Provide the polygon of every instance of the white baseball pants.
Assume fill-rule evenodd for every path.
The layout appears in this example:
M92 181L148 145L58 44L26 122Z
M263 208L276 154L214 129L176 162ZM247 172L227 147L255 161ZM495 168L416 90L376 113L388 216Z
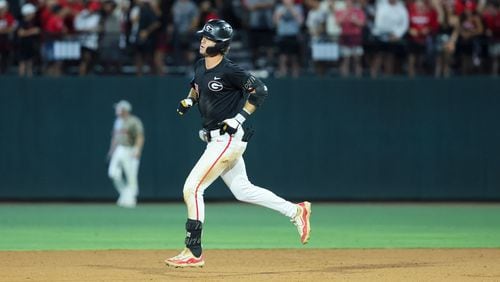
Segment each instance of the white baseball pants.
M140 161L135 156L135 151L134 147L118 145L112 155L108 170L108 175L113 181L116 189L120 195L119 202L123 202L126 204L131 204L135 205L138 192L138 173ZM125 180L123 176L123 175L125 175Z
M295 216L297 209L295 204L285 200L266 189L253 185L248 179L244 161L242 156L248 143L241 141L244 131L240 128L234 136L226 134L212 139L208 144L203 154L188 176L183 189L184 199L187 206L188 214L188 219L198 220L204 223L205 213L204 199L203 196L204 192L220 175L237 200L263 206L277 211L290 218Z

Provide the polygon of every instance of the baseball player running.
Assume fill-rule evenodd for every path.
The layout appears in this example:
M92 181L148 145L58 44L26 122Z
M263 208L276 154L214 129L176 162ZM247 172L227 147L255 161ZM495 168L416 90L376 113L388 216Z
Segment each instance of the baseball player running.
M164 261L168 266L179 267L201 267L205 264L202 252L202 230L205 217L205 210L203 194L206 188L220 176L238 200L263 206L277 211L290 218L296 226L303 244L308 242L311 230L310 225L311 205L308 201L297 204L287 201L268 190L254 185L248 180L244 160L242 156L247 146L249 134L245 134L242 125L263 102L268 94L266 86L257 78L251 75L229 60L224 56L228 52L233 32L232 28L226 21L217 19L208 21L198 33L201 37L199 52L204 57L195 63L194 69L195 73L188 96L180 102L178 113L183 116L193 105L197 104L203 120L203 128L200 132L200 138L207 143L206 149L186 179L183 190L184 200L187 206L188 218L185 226L186 230L185 249L178 255Z
M119 193L119 197L117 201L118 206L129 208L134 208L137 202L138 188L138 174L140 158L144 142L144 132L141 120L137 117L131 114L132 106L128 101L122 100L115 104L115 112L117 117L114 124L110 149L107 155L111 157L108 170L108 175L113 181L115 188ZM124 174L126 179L123 177Z

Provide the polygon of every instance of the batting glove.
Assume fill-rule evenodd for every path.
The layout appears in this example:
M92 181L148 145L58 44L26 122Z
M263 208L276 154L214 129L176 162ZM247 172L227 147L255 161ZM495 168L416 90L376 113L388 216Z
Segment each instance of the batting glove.
M180 101L179 106L177 110L177 113L182 116L183 115L194 105L194 99L190 98L187 98Z
M246 118L243 114L239 113L233 118L227 119L222 122L221 127L221 134L227 133L231 135L235 134L240 126L246 119Z

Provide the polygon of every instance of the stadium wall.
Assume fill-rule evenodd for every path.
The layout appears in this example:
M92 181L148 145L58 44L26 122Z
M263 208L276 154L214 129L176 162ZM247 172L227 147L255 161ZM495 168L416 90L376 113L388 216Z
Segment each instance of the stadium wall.
M245 155L249 177L255 184L269 188L276 193L290 199L359 200L500 200L500 79L470 78L441 80L427 79L333 79L305 78L297 80L266 80L271 92L268 100L249 121L256 130ZM140 198L144 200L181 200L184 179L203 151L205 145L198 139L199 115L196 110L181 118L176 113L177 102L187 94L189 78L137 78L133 77L43 78L28 79L4 77L0 80L0 200L108 200L116 198L116 194L107 176L106 158L114 116L113 103L125 98L133 104L133 112L143 120L146 132L146 142L140 169ZM219 179L204 195L209 199L232 199L230 192Z

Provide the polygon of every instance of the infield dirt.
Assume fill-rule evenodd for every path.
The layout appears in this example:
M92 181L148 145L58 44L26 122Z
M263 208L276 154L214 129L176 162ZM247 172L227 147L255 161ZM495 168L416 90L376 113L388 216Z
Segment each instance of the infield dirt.
M169 268L162 262L165 258L176 255L179 250L121 250L97 251L0 251L0 281L117 281L319 281L500 281L500 249L331 249L283 250L205 250L206 264L204 268L188 269L179 269Z

